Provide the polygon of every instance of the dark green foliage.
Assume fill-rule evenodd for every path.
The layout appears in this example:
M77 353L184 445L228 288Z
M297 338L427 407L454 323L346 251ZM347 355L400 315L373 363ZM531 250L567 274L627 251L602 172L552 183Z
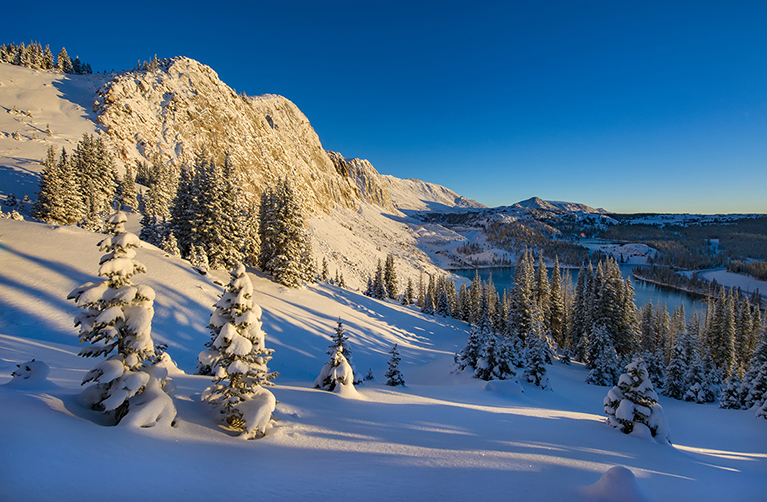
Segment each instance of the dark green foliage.
M404 378L399 369L399 364L401 360L396 343L389 352L391 356L388 362L388 369L384 376L387 378L386 386L404 386L405 384Z

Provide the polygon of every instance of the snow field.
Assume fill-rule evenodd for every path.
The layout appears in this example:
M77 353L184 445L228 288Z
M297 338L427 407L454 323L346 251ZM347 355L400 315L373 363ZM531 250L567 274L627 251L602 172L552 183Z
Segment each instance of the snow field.
M96 279L101 236L71 227L53 228L36 223L0 220L0 384L9 382L16 365L35 358L51 367L48 381L24 386L0 385L0 442L8 453L0 463L0 498L7 500L79 500L107 495L114 500L199 500L256 496L268 500L321 500L338 497L369 500L463 500L487 497L516 500L629 500L635 483L650 500L759 500L767 470L767 439L762 422L749 411L736 411L660 398L671 429L672 447L621 433L605 425L601 404L609 389L584 384L588 371L578 364L549 366L550 392L523 383L524 393L451 372L453 353L464 345L468 334L465 323L421 314L415 310L322 284L293 291L253 273L254 302L262 307L266 345L276 350L268 369L282 373L271 389L278 401L273 427L261 441L245 441L218 427L215 409L200 402L200 394L211 383L210 376L174 375L169 392L178 411L176 427L131 430L100 426L100 415L76 404L81 379L96 362L78 357L77 331L71 324L77 308L64 297L75 286ZM186 263L145 244L136 256L148 269L135 282L153 287L157 294L152 334L157 343L168 343L168 354L189 374L208 338L207 320L228 276L225 270L201 276ZM324 363L338 317L342 318L357 372L372 368L377 380L358 387L358 400L311 388ZM398 343L407 387L393 389L382 384L392 344ZM609 476L597 488L589 488L615 465L625 466L637 477Z

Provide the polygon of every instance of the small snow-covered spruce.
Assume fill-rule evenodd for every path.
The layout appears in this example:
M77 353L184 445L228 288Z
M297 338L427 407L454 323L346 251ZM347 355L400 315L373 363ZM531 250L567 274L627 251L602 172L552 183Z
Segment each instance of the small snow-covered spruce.
M374 381L375 379L375 377L371 368L370 367L367 373L364 378L365 381Z
M323 367L314 384L315 388L331 391L341 392L343 387L353 388L355 381L354 371L346 355L350 353L346 345L348 338L345 334L341 319L339 318L338 323L333 341L326 352L332 358Z
M74 300L83 311L76 316L74 325L80 327L79 342L92 344L79 352L84 357L109 356L84 376L83 384L94 382L83 393L82 398L93 408L112 414L118 423L136 407L135 416L128 416L126 423L136 426L170 425L175 417L176 411L171 400L161 389L167 378L167 370L152 365L163 360L163 354L157 352L151 336L154 291L145 285L133 285L132 276L146 271L144 265L134 260L140 241L136 235L125 231L124 225L127 220L125 213L117 212L107 219L112 235L99 243L100 249L107 252L100 260L99 276L107 277L104 281L87 283L73 290L67 298Z
M608 416L607 423L627 434L632 433L640 423L648 428L653 437L669 440L669 434L662 408L657 401L658 397L648 373L644 362L641 358L637 358L626 367L626 372L620 376L618 384L610 390L604 400L604 410Z
M276 403L274 395L263 387L273 386L271 381L279 374L268 371L267 364L274 350L264 347L264 334L261 328L261 309L252 300L253 287L243 265L239 264L230 273L230 281L216 305L209 324L212 340L208 343L209 349L200 353L198 371L203 372L207 369L213 376L213 384L202 393L202 400L220 409L228 426L242 433L242 437L251 438L264 436Z
M404 378L399 369L399 363L401 360L396 343L389 352L391 356L388 362L388 369L384 376L387 378L386 386L405 386Z

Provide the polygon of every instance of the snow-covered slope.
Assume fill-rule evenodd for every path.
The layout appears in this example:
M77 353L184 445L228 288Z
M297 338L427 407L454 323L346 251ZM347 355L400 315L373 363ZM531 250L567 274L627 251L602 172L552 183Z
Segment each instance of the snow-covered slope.
M95 122L96 117L91 108L96 92L103 83L101 75L80 76L28 69L0 62L0 194L5 195L13 194L20 199L26 194L33 197L38 188L37 174L41 168L38 162L45 157L48 146L54 146L58 154L63 146L70 153L84 133L95 133L100 129Z
M61 501L107 498L111 500L236 500L256 497L260 500L538 500L542 501L655 500L761 500L767 471L767 438L763 423L751 413L660 398L671 428L674 447L622 433L603 424L602 402L608 388L584 384L587 371L581 364L548 366L552 392L525 385L523 394L510 382L484 382L453 372L452 354L465 343L468 326L457 321L424 315L414 309L376 300L324 284L291 291L253 273L254 301L262 307L266 346L276 350L269 368L281 372L273 391L279 402L273 428L259 441L241 441L219 427L216 414L200 402L200 394L211 381L208 376L174 375L170 391L178 411L175 427L163 429L131 429L99 426L98 413L80 407L76 399L82 377L97 361L78 357L77 335L72 323L77 308L64 298L73 287L95 279L100 254L95 245L101 236L79 229L0 219L0 440L4 454L0 463L0 500ZM156 290L153 336L188 374L194 369L196 355L210 338L205 327L226 271L200 276L187 264L146 245L136 256L148 269L136 279ZM365 374L370 367L378 380L358 387L359 399L352 400L312 388L339 317L343 320L356 368ZM49 365L48 381L25 384L9 383L16 365L34 358ZM391 388L381 385L390 347L397 342L407 388Z
M466 198L443 186L415 179L401 179L385 174L382 178L389 191L392 200L398 209L408 211L431 211L440 212L476 208L484 208L485 206L473 200Z

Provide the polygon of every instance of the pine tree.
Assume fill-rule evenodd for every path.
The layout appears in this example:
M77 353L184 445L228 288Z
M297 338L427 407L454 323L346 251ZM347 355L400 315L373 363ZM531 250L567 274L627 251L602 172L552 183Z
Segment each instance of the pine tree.
M745 406L748 410L754 407L764 409L764 403L767 402L767 362L760 367L752 381L751 382L745 401ZM756 415L760 417L764 415Z
M466 346L459 352L461 353L455 355L454 360L459 369L463 370L469 367L473 369L477 368L477 362L480 357L481 351L484 346L484 336L483 329L476 324L471 326Z
M386 258L383 273L383 282L386 289L386 293L390 299L396 299L398 292L398 283L393 254L388 254Z
M483 332L482 348L476 363L475 370L475 377L487 381L497 378L497 374L496 369L499 365L496 338L494 334L485 328Z
M213 374L213 384L202 393L202 400L220 409L227 424L235 430L242 431L245 436L252 437L264 434L271 415L275 408L275 397L263 387L271 386L277 373L268 371L267 364L274 350L265 348L264 334L261 330L261 309L252 301L253 287L242 263L230 272L230 281L216 305L210 320L211 340L206 345L210 348L199 355L198 372Z
M382 267L381 261L379 258L376 270L373 280L372 285L372 292L371 297L381 300L387 296Z
M58 54L56 63L55 68L59 71L65 73L72 73L72 64L71 60L68 55L66 49L62 47L62 48Z
M192 246L197 244L198 239L196 234L199 212L199 203L197 189L197 173L195 165L184 165L181 170L175 196L170 208L171 222L170 226L177 240L181 256L188 259L191 257Z
M584 361L586 352L583 339L586 327L586 320L585 287L586 273L583 265L581 265L578 275L574 294L573 315L569 335L569 345L573 353L574 358L579 361Z
M626 372L620 376L619 383L610 390L604 401L605 412L608 416L608 424L627 434L631 433L638 424L644 424L650 431L653 437L660 436L668 441L668 431L663 414L662 407L657 403L658 398L648 374L642 358L635 360L626 367Z
M725 409L740 409L741 407L740 395L739 390L742 383L735 372L727 379L727 385L720 395L720 402L719 407Z
M257 211L255 207L251 205L248 210L243 216L243 237L241 253L243 257L244 264L256 268L258 265L258 260L260 253L259 221L257 215Z
M120 202L121 206L128 208L134 211L138 209L137 194L135 183L135 176L131 167L128 165L126 168L126 173L123 178L120 190Z
M348 358L351 355L347 345L348 338L345 334L341 319L339 318L333 341L326 352L332 358L323 367L319 375L315 381L315 388L331 391L340 391L342 387L354 388L355 378L354 372Z
M37 195L37 199L32 209L32 215L37 219L50 224L63 224L65 219L64 215L63 188L60 177L60 173L57 167L54 150L52 146L48 146L46 159L43 163L44 167L40 174L39 191Z
M558 257L555 257L550 286L550 294L548 314L548 323L554 340L560 349L565 349L567 346L565 327L565 307L562 292L562 283Z
M670 361L666 369L666 378L664 388L662 393L667 396L679 400L683 399L687 390L685 383L685 379L687 372L687 367L684 340L679 339L676 344Z
M71 158L71 164L77 176L83 206L84 222L86 228L99 231L104 227L104 219L110 214L112 201L114 201L116 185L116 171L114 161L102 138L95 138L91 135L84 134L77 146Z
M538 309L534 309L532 315L532 323L529 334L526 341L527 345L526 352L527 352L525 376L528 382L533 383L545 390L550 389L549 385L546 367L547 361L550 365L550 350L547 340L549 336L543 318L543 313Z
M99 242L99 248L107 253L100 260L99 276L107 277L104 281L87 283L73 290L67 298L74 300L83 311L75 319L75 326L80 326L80 342L92 344L79 352L84 357L109 356L84 376L83 383L94 382L85 392L83 397L96 409L112 414L118 423L128 414L133 406L139 407L148 406L150 401L157 404L157 412L138 425L149 426L159 423L170 425L176 413L171 400L161 389L168 375L154 369L153 364L163 359L163 354L157 352L151 336L151 324L155 294L149 286L132 284L132 276L146 271L144 265L134 260L135 250L140 244L138 237L123 228L127 218L123 212L116 212L108 220L112 235Z
M765 338L767 331L766 329L762 338L754 351L749 364L749 368L744 375L742 384L740 388L740 396L741 402L744 408L748 409L754 406L763 397L760 391L750 392L755 386L755 382L762 368L767 362L767 342Z
M280 180L275 192L262 197L262 205L260 226L261 230L261 256L259 260L264 270L271 273L276 281L288 287L299 287L302 279L306 278L306 266L305 259L308 242L305 232L303 215L299 206L297 196L287 180Z
M320 278L323 282L327 282L329 278L328 264L326 259L323 255L322 264ZM337 283L337 279L335 282ZM337 272L336 275L337 277Z
M512 323L523 342L532 328L533 311L537 308L534 295L534 287L535 279L532 255L528 249L522 255L516 266L515 279L511 301L512 307L510 313Z
M405 386L404 378L399 369L399 363L401 360L396 343L389 352L391 356L388 362L388 369L384 376L387 378L386 386Z
M421 312L428 315L434 315L436 307L435 302L435 289L434 276L430 276L428 286L426 290L423 302L423 306Z
M414 300L414 292L412 280L409 276L406 288L402 295L401 302L402 305L409 305L413 304Z
M602 324L593 329L589 338L591 346L590 349L593 359L590 363L591 369L585 383L602 386L613 386L617 381L619 366L617 355L606 327Z

